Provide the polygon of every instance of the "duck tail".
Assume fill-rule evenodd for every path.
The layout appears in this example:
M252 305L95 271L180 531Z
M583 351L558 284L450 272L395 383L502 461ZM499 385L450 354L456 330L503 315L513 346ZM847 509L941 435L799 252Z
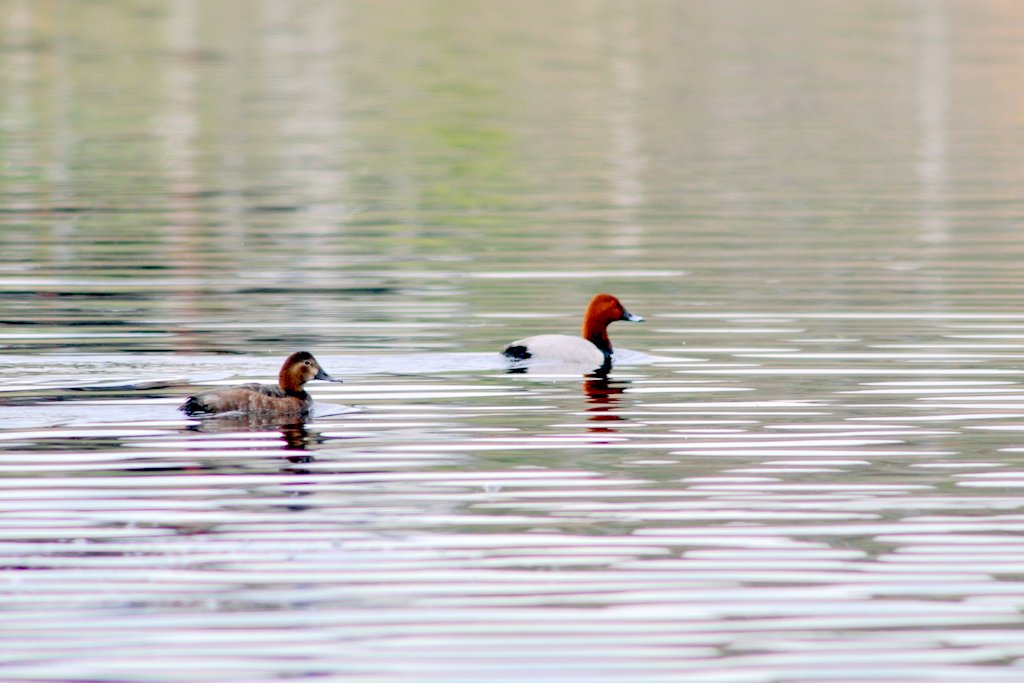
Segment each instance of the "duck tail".
M502 354L508 358L518 360L524 360L530 358L532 355L525 345L510 345L503 350Z
M178 409L190 416L196 414L209 412L209 408L198 396L189 396L186 400Z

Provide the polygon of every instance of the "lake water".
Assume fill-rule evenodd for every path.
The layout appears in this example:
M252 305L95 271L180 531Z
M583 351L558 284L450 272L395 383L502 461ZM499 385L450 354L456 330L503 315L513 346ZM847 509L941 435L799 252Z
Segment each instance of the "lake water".
M226 1L60 3L0 1L0 678L21 681L214 681L337 680L383 683L812 683L1024 680L1024 235L1020 192L1024 6L1000 1L759 2ZM272 381L284 356L307 348L344 384L312 383L318 413L304 424L188 419L175 409L191 391L247 381ZM537 365L512 373L496 351L525 334L576 331L588 298L609 290L648 322L610 328L619 360L609 377L585 377L579 368Z

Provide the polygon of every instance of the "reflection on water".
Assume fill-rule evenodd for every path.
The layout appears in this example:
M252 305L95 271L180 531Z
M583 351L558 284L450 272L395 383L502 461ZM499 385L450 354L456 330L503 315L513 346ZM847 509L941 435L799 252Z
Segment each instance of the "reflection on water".
M1024 321L1018 216L1017 95L997 84L1020 81L1021 8L1012 3L513 2L192 2L0 3L0 408L1 669L9 680L240 681L305 678L432 682L1019 681L1024 654L1019 633L1024 557ZM175 408L195 390L275 378L282 356L306 348L347 382L313 387L315 413L305 422L186 417ZM608 289L637 304L650 322L619 331L611 372L536 364L511 367L498 353L508 338L573 329L588 298Z
M615 412L628 381L614 381L606 375L584 377L582 385L588 406L586 410L588 420L597 423L621 421L625 418ZM598 432L617 432L614 425L596 425L591 426L591 431Z
M281 437L287 450L306 451L322 442L316 433L308 430L303 422L296 422L294 416L283 422L262 416L248 415L225 415L201 420L200 424L187 426L189 430L205 434L229 434L239 432L277 432ZM303 455L304 459L312 456Z

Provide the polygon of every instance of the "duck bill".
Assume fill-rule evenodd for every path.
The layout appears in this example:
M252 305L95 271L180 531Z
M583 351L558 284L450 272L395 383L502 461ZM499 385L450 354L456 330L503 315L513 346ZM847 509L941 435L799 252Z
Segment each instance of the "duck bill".
M320 369L313 379L332 382L338 383L342 383L344 381L341 379L334 378L322 369Z
M621 320L632 322L645 322L645 319L641 316L635 315L627 311L624 311Z

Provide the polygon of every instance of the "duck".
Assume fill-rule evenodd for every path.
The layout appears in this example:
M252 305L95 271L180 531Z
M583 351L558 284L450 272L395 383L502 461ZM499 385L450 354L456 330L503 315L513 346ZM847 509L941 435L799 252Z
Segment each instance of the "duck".
M607 331L608 325L615 321L644 322L644 318L627 311L617 297L606 293L599 293L592 298L587 307L582 324L582 336L578 337L569 335L553 334L538 335L514 341L503 350L502 355L515 360L536 359L586 364L596 367L610 367L613 349Z
M212 390L191 396L178 408L188 415L210 415L224 413L299 415L308 413L313 405L312 396L304 390L304 385L311 380L342 382L326 373L312 354L306 351L299 351L288 356L280 369L277 386L252 383Z

